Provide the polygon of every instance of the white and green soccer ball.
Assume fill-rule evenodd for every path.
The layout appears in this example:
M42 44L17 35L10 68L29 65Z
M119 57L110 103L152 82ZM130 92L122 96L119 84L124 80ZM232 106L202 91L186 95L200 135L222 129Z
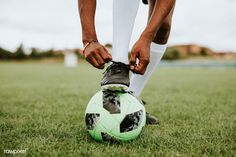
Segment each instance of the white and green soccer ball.
M129 93L119 92L103 91L99 91L92 97L87 106L85 114L85 120L87 128L89 133L95 140L100 141L129 141L135 139L140 134L142 130L145 125L146 119L146 112L144 107L142 103L135 97Z

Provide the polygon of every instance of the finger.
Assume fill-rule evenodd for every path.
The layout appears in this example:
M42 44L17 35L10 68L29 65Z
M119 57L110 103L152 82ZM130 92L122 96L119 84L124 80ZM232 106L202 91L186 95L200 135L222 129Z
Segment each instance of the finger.
M99 47L100 55L105 63L107 63L111 61L112 59L112 58L108 51L106 51L106 49L102 47L100 49Z
M96 59L91 56L90 56L85 59L92 65L97 68L102 69L105 68L104 67L104 65L103 68L102 67L102 66L101 66L97 63Z
M135 69L137 56L135 52L133 52L131 53L130 62L130 69L133 70Z
M132 52L131 54L130 61L130 65L135 65L136 63L136 57L137 59L136 54L137 53Z
M99 69L103 69L104 67L104 65L100 65L98 64L96 59L94 58L92 58L92 62L96 63L95 64L94 66Z
M100 50L100 54L104 61L107 63L112 60L112 57L110 53L103 47L98 50Z
M140 66L135 66L137 67L134 67L133 71L132 69L133 73L134 73L142 75L144 74L144 72L140 70Z
M135 67L135 71L139 74L144 75L144 74L149 63L149 60L147 59L143 60L141 60L139 61L139 65Z
M104 46L103 48L105 52L106 52L110 59L112 59L112 56Z
M108 62L112 60L112 56L104 46L103 49L105 51L101 51L105 53L102 54L106 56L104 56L105 58L104 59Z
M95 67L96 66L96 62L95 64L93 60L92 62L92 57L91 56L87 56L86 59L89 63Z
M97 63L101 66L105 64L104 60L103 59L99 54L98 52L94 52L93 54L92 52L92 57L96 59Z

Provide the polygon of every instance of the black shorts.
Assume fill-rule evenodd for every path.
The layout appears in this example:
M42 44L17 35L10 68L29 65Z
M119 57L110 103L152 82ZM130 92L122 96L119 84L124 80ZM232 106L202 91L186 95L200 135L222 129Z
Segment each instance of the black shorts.
M148 4L148 0L143 0L141 1L145 4Z

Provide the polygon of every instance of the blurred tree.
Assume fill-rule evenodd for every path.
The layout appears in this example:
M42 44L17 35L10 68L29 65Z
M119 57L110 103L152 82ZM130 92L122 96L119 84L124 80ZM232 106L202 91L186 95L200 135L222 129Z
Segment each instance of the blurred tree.
M16 59L20 59L20 60L28 58L27 57L27 56L24 51L23 49L23 45L21 44L16 50L14 54L14 58Z
M207 50L204 48L202 48L200 52L200 55L203 56L207 56L208 54Z

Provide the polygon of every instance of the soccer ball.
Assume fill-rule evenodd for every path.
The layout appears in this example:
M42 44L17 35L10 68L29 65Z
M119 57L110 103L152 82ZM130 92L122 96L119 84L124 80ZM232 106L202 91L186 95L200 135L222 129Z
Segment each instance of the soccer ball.
M85 122L89 133L95 140L100 141L129 141L136 138L141 132L145 124L146 120L146 112L142 102L134 96L128 92L124 92L112 91L107 90L105 91L99 91L92 97L87 106L85 114Z

